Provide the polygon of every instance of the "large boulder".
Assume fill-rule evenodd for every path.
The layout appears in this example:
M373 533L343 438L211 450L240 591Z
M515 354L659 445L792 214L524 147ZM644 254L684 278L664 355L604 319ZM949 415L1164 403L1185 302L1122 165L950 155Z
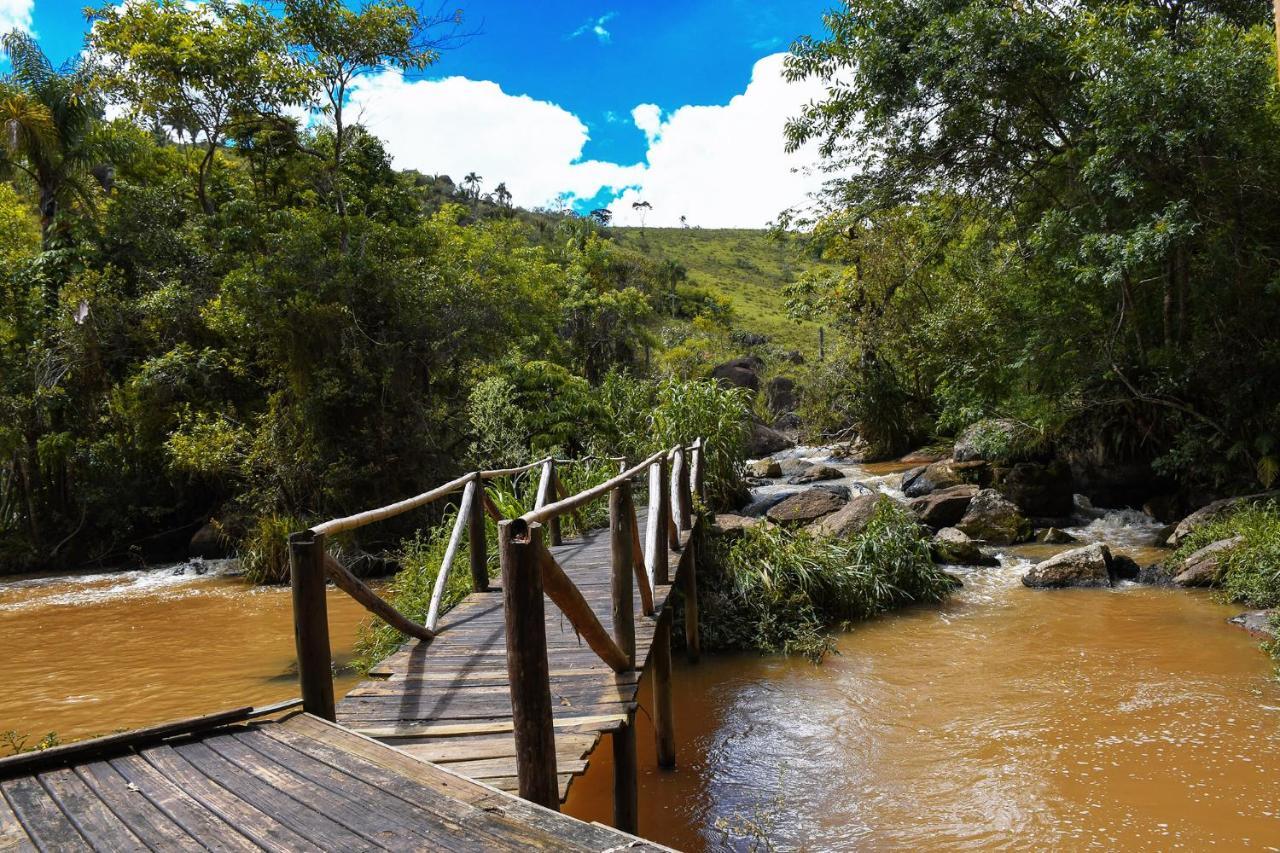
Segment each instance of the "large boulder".
M972 485L960 485L937 491L909 501L908 506L916 515L922 523L931 528L938 529L955 525L965 514L972 500L979 491L977 487Z
M967 428L957 437L953 451L953 458L959 462L988 459L991 448L1009 448L1024 429L1018 422L1008 419L984 419L973 424Z
M1010 466L993 469L991 486L1019 507L1026 515L1051 518L1069 517L1074 509L1072 476L1069 466L1059 461L1054 461L1047 464L1022 462Z
M935 562L951 565L998 565L998 559L983 552L978 543L963 532L953 527L947 527L938 531L933 538L931 545L932 555Z
M936 462L942 461L948 458L948 454L944 451L931 448L922 448L903 455L898 461L904 464L921 465L927 465Z
M790 457L779 460L780 468L783 476L789 477L797 475L813 467L815 463L798 457Z
M982 461L964 462L956 462L952 460L943 460L913 469L903 474L902 489L907 497L920 497L941 489L963 484L982 485L986 475L987 463Z
M836 468L821 464L813 464L788 479L788 483L797 485L815 483L827 480L841 479L845 476L843 472Z
M1241 613L1229 619L1229 623L1242 628L1257 637L1264 639L1277 639L1277 633L1273 620L1274 611L1262 610L1255 610Z
M1204 587L1216 585L1224 567L1223 560L1242 543L1242 537L1237 536L1232 538L1215 542L1194 552L1182 561L1173 580L1174 584L1181 587Z
M775 415L781 415L795 411L797 400L794 380L780 376L770 380L766 387L766 403L770 412Z
M808 528L813 533L844 539L850 539L859 534L865 529L876 509L883 503L894 503L893 499L881 493L857 494L846 504L835 512L812 523Z
M739 515L751 517L764 516L770 508L799 493L795 491L787 491L766 495L756 498L737 511Z
M716 366L711 370L711 377L726 387L734 387L745 388L754 393L759 392L760 382L760 372L763 368L763 363L760 359L752 356L735 359Z
M778 452L792 446L793 442L783 434L763 424L753 423L747 449L748 456L752 458L762 458Z
M1178 523L1168 541L1169 546L1176 547L1193 531L1211 521L1246 503L1256 503L1273 499L1280 500L1280 489L1267 492L1223 499L1208 504L1192 513Z
M982 489L973 496L962 518L954 525L973 538L997 545L1008 545L1027 540L1031 537L1031 525L1020 509L994 489Z
M835 512L848 503L848 499L828 490L814 488L793 495L768 509L765 514L768 519L776 523L794 526L807 524Z
M727 513L717 513L711 528L712 533L731 539L740 538L745 530L755 527L764 522L761 518Z
M1057 527L1048 527L1036 533L1034 541L1045 544L1071 544L1079 541L1077 537Z
M781 467L779 462L770 458L765 458L751 462L746 465L746 474L751 477L772 479L782 477L782 472Z
M190 558L219 559L232 556L232 546L230 541L212 520L200 527L191 538L188 545L187 553Z
M1111 567L1112 557L1106 545L1096 543L1088 546L1067 551L1043 561L1029 568L1022 577L1022 582L1025 586L1035 588L1087 587L1108 587L1113 584Z

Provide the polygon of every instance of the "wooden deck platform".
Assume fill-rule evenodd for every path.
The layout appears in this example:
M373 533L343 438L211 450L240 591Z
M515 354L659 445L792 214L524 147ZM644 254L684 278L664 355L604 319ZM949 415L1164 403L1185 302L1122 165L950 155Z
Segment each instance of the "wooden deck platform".
M186 733L85 758L72 754L0 779L0 850L278 850L282 851L389 850L570 850L663 849L612 829L572 819L424 762L316 717L297 712L280 717L221 726L201 732Z
M439 635L429 642L411 640L369 673L371 677L349 692L337 705L338 721L348 728L383 741L413 755L504 790L516 790L517 784L511 701L508 679L502 591L473 593L441 619ZM635 708L640 677L648 661L658 619L664 617L672 584L654 588L654 616L644 616L635 596L636 672L616 674L575 634L573 626L548 599L544 605L560 794L563 801L573 778L585 771L590 755L604 733L616 730ZM578 587L607 630L612 630L610 586L611 566L609 531L599 530L548 549ZM681 552L668 552L671 581L678 579ZM639 529L645 529L647 510L637 512ZM681 535L682 548L690 534Z

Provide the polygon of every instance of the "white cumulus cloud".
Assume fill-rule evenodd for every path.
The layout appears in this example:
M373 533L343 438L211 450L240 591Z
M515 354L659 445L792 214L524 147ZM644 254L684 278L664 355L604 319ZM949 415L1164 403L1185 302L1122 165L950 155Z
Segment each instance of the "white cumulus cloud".
M352 99L353 114L384 141L397 166L434 174L449 174L456 182L473 170L483 177L486 190L504 181L518 206L548 205L564 194L584 200L606 191L613 199L614 222L624 225L641 223L633 204L645 200L652 206L645 216L646 225L678 225L683 215L691 225L707 227L763 227L785 209L801 203L822 184L822 176L810 168L818 159L812 150L790 155L784 151L783 126L806 102L823 94L819 83L788 84L781 75L785 54L778 53L757 62L746 90L723 105L689 105L665 114L654 103L634 106L630 118L649 143L644 163L631 164L581 159L590 131L580 118L554 103L505 92L495 83L458 77L411 81L392 69L362 80Z
M34 0L0 0L0 33L6 33L16 29L30 32L32 23L32 13Z

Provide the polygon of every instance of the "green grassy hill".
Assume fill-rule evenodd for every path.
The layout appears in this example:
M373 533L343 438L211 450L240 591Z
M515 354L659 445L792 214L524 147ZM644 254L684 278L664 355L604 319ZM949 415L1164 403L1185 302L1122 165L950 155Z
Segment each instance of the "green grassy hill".
M787 317L783 287L794 280L802 269L790 241L779 240L765 230L674 228L612 228L611 232L617 242L656 259L673 261L685 267L691 282L705 288L733 307L734 325L739 330L767 335L773 343L785 349L800 351L808 357L816 355L818 347L818 325L811 322L798 322Z

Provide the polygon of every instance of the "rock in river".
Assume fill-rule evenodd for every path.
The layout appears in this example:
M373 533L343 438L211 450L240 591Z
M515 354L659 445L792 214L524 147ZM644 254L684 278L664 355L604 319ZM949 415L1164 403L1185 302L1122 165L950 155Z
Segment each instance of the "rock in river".
M1084 587L1108 587L1112 585L1110 550L1100 542L1085 547L1066 551L1033 566L1024 573L1021 581L1026 587L1041 588Z
M782 470L779 462L771 458L763 458L747 464L746 469L746 473L750 476L758 478L777 478L782 476Z
M1169 546L1177 547L1183 539L1200 526L1245 503L1256 503L1271 499L1280 500L1280 490L1214 501L1192 513L1178 523L1168 541Z
M814 488L791 496L770 508L766 513L767 518L777 523L793 525L805 524L835 512L847 503L848 499L840 496L831 491Z
M1035 536L1035 541L1044 544L1071 544L1079 541L1076 537L1071 534L1056 527L1049 527L1038 532Z
M1178 568L1178 572L1172 580L1175 585L1183 587L1204 587L1214 585L1218 580L1223 567L1222 560L1242 542L1242 537L1237 536L1232 538L1215 542L1196 551L1187 557Z
M826 480L841 479L845 474L838 469L828 465L816 464L808 467L788 479L788 483L796 485L814 483Z
M748 445L748 456L755 458L765 457L792 446L792 441L778 431L759 423L754 423Z
M972 538L998 545L1008 545L1027 540L1031 535L1030 523L1017 506L993 489L984 489L974 495L961 519L954 525Z
M953 565L998 565L998 559L983 552L978 543L957 528L947 527L937 532L932 541L932 551L935 562Z
M875 510L881 503L888 502L892 503L893 499L886 495L878 493L855 495L845 506L809 525L809 530L817 534L831 536L842 539L850 539L863 531L869 522Z
M908 506L915 513L922 523L932 528L938 529L956 524L965 514L972 500L978 492L977 486L967 485L960 485L934 492L926 496L909 501Z

